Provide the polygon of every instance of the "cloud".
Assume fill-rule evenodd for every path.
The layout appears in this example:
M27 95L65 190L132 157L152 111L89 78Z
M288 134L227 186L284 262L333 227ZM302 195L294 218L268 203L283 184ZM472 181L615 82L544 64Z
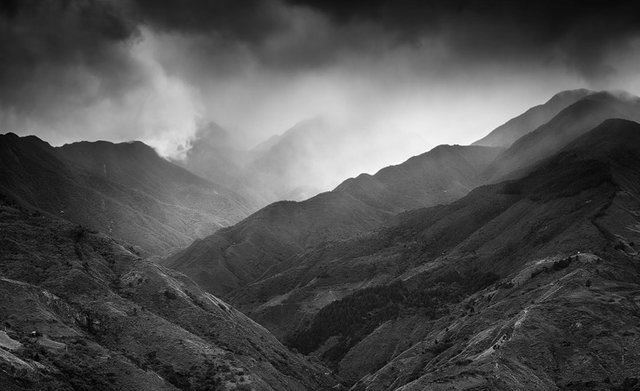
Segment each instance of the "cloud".
M556 1L552 2L372 0L363 1L313 0L5 0L0 2L0 130L36 134L56 144L82 139L141 140L151 143L165 155L178 155L201 124L211 120L233 130L250 146L307 118L324 115L341 121L341 127L381 149L376 164L390 164L442 142L469 142L523 110L548 98L560 89L584 86L627 88L636 93L640 87L637 71L639 21L630 1ZM392 152L382 150L392 144Z

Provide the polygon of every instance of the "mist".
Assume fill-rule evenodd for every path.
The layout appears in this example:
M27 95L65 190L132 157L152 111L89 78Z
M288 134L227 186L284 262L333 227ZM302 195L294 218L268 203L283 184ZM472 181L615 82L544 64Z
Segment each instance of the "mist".
M183 159L199 129L214 121L232 135L239 149L247 151L274 135L281 134L302 121L322 117L331 126L322 141L333 148L330 158L311 156L305 164L313 166L316 178L300 178L319 190L329 190L344 178L400 162L440 144L469 144L511 118L567 88L618 89L640 94L640 82L635 65L640 58L639 26L627 2L610 2L606 12L573 1L558 6L548 1L514 10L510 2L468 3L373 2L344 5L335 2L275 1L203 2L79 1L7 2L1 10L0 131L37 135L55 146L80 140L142 141L154 147L163 156L175 160ZM609 31L606 37L593 34L592 24Z

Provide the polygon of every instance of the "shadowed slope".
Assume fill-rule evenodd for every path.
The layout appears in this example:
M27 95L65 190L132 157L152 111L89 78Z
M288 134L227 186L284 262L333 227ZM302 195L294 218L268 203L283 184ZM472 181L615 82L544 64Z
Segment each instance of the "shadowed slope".
M0 171L2 175L0 191L18 201L127 240L150 252L164 254L189 243L194 239L211 233L220 227L236 222L248 213L249 209L241 198L227 190L202 179L162 159L149 147L139 142L116 144L104 142L70 144L60 148L54 148L35 137L21 137L9 133L0 137Z

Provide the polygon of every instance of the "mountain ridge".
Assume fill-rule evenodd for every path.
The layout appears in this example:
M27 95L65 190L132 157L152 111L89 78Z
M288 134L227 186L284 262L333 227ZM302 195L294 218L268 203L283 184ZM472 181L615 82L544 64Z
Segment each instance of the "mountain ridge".
M479 140L475 141L472 145L498 146L508 148L521 137L527 134L547 122L565 108L579 100L596 92L586 89L571 90L563 91L553 96L545 103L532 107L522 114L511 119L488 134Z
M3 176L0 191L23 203L128 240L148 253L165 254L189 243L191 239L211 233L220 227L239 220L251 211L242 198L162 159L153 149L139 142L117 144L102 142L69 144L56 149L34 136L21 138L13 134L0 136L1 157L0 170Z

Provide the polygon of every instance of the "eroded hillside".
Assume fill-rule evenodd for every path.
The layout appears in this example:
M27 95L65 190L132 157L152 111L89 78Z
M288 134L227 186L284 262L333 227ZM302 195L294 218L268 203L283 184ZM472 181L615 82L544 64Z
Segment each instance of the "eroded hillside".
M0 338L0 383L6 390L48 389L199 390L236 389L323 390L331 387L335 382L323 366L300 355L291 353L266 330L221 300L202 290L185 276L140 258L132 247L107 236L60 219L54 219L4 199L0 208L0 289L2 297L0 316L3 322Z

